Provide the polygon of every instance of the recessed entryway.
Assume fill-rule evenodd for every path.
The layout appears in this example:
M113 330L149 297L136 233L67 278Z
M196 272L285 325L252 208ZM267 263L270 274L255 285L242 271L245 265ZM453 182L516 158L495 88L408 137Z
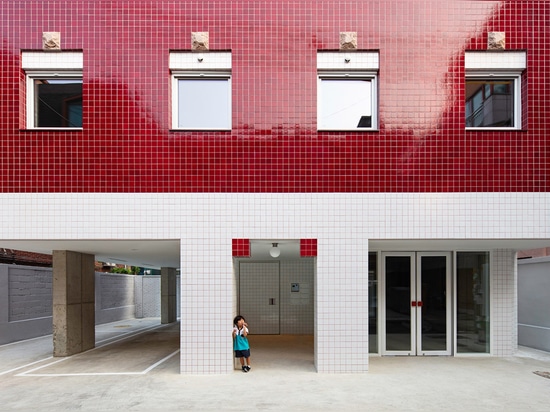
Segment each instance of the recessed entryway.
M381 327L382 355L450 355L452 339L451 280L451 252L388 252L382 254L381 287Z
M250 256L234 258L234 265L236 281L236 312L246 318L250 330L251 356L254 362L256 349L261 349L259 361L267 365L280 363L280 352L278 346L289 348L289 352L293 351L292 347L306 359L307 367L313 369L314 339L314 287L316 268L316 258L303 254L303 246L300 240L284 239L269 239L267 240L250 240ZM278 253L270 253L274 247L278 248ZM273 346L273 341L282 344Z

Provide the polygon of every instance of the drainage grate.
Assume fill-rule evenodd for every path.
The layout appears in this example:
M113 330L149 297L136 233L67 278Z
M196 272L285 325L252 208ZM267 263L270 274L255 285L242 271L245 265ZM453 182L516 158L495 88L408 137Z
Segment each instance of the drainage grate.
M550 379L550 372L538 371L533 372L534 374Z
M114 328L127 328L131 327L131 325L115 325Z

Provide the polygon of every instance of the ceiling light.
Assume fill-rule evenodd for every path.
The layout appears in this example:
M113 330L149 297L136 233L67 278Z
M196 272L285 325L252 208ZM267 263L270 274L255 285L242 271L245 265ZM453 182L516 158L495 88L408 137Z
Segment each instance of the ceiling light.
M269 253L271 257L276 258L280 256L281 252L281 251L278 247L278 243L272 243L273 246L270 249Z

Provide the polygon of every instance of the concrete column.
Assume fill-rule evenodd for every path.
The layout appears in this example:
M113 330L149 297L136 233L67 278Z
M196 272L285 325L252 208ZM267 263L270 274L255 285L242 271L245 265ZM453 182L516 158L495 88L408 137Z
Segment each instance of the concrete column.
M95 272L94 264L95 256L71 251L53 251L53 336L54 356L68 356L88 350L95 346Z
M174 268L163 267L161 270L161 323L164 324L175 322L177 319L177 315L176 284L176 269Z

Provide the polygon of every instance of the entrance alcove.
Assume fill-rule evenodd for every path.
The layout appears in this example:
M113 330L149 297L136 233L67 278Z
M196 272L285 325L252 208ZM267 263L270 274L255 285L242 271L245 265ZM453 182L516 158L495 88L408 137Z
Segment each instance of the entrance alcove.
M301 240L283 239L263 239L261 240L250 240L249 257L234 257L235 289L236 312L246 318L250 330L251 356L253 364L260 368L296 368L314 371L314 286L316 270L316 256L301 256Z

